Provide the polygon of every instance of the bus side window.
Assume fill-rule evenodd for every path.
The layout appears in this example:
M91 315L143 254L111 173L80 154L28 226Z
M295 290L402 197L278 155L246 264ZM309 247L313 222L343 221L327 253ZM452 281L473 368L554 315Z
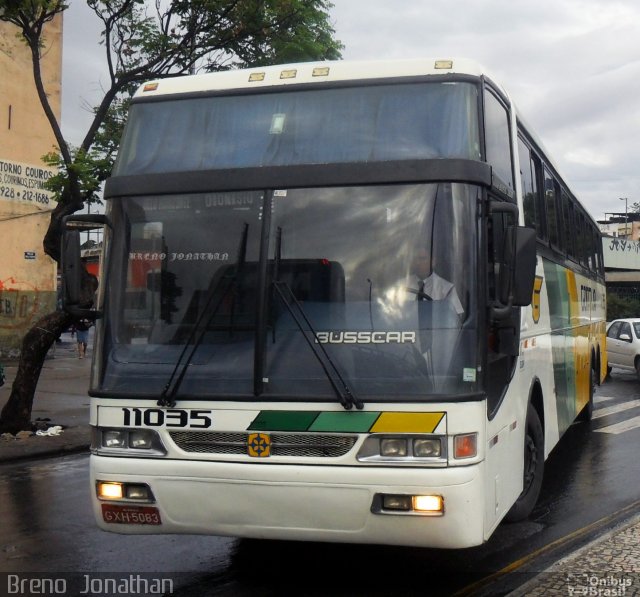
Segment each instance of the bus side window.
M568 257L575 259L574 236L574 221L573 204L568 194L565 189L562 189L561 194L561 199L564 223L564 232L566 249Z
M532 171L532 166L529 148L520 137L518 140L518 148L521 179L521 188L523 200L524 214L524 222L525 226L535 227L538 232L539 224L539 215L536 211L536 183Z
M603 274L602 251L602 246L601 235L598 229L594 229L593 233L594 235L594 251L595 269L595 273L601 275Z
M579 212L578 216L577 237L579 245L579 258L580 264L586 267L588 264L588 251L589 253L588 245L586 225L585 217L583 213Z
M558 248L560 244L560 240L558 224L558 219L556 199L556 185L553 177L549 170L545 166L544 171L544 186L545 204L547 215L547 228L550 244L555 247Z
M486 161L492 166L493 170L509 189L514 189L513 180L509 130L509 116L506 108L493 93L487 90L484 95L485 101L485 133Z

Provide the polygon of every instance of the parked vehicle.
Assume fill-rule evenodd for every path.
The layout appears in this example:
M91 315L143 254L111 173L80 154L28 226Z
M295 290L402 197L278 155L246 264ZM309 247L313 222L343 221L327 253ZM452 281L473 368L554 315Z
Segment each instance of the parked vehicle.
M610 372L612 367L633 371L635 371L640 379L640 318L616 319L607 325L607 333L606 344L608 360L608 372Z

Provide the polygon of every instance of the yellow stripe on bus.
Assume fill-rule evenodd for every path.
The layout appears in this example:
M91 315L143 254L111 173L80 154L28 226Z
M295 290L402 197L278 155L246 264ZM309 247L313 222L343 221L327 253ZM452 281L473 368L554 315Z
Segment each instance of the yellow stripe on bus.
M445 416L444 412L419 413L397 412L383 412L369 431L375 433L385 432L386 433L433 433L439 424Z

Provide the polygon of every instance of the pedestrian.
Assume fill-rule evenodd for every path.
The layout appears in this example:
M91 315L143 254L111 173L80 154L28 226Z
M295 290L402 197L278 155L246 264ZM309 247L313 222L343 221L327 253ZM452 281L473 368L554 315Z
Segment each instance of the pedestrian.
M0 387L4 385L6 377L5 376L5 372L2 363L0 363Z
M77 338L78 358L83 359L86 355L86 351L88 340L88 331L92 324L90 320L86 319L79 319L75 324L76 340Z

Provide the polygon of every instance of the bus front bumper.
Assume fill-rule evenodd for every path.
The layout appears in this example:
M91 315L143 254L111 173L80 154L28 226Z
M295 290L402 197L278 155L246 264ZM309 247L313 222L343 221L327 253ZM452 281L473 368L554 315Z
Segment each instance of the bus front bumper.
M357 466L299 466L126 458L91 455L92 502L98 526L107 531L130 534L204 534L252 538L402 545L442 548L459 548L482 544L485 539L484 519L483 462L469 466L434 469ZM403 512L377 513L372 510L376 494L393 495L440 495L444 502L444 513L436 516ZM95 488L98 481L149 485L154 498L154 503L98 499ZM118 516L117 511L130 512Z

